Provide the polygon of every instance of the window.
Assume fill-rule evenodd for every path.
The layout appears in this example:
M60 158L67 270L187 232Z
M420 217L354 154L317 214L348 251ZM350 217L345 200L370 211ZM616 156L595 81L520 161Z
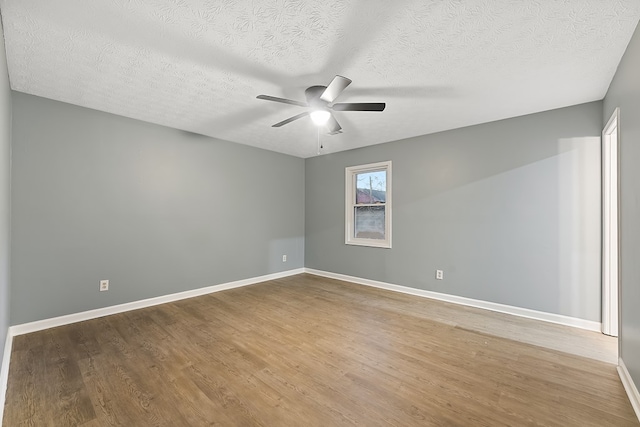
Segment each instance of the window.
M383 162L346 168L345 185L346 204L345 239L346 244L386 248L391 248L391 161Z

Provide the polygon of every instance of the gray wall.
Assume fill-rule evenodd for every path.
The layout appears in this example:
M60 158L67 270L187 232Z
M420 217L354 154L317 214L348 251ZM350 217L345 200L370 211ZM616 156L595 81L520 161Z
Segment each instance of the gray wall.
M608 121L616 107L620 107L620 197L620 254L621 270L620 281L621 315L620 336L621 356L636 384L640 386L640 311L637 307L640 303L640 264L637 259L640 248L640 185L640 80L640 29L636 28L635 33L624 55L604 100L604 122Z
M600 137L602 122L602 102L595 102L576 106L308 159L306 165L305 267L558 314L600 322ZM386 160L393 161L393 249L383 249L344 245L344 167ZM444 269L444 281L435 281L435 269Z
M302 159L218 140L54 101L13 92L12 249L11 324L17 324L303 267L304 259L304 163ZM110 291L98 292L99 279L110 279ZM288 254L288 262L282 263L282 254Z
M4 42L3 37L0 41L0 358L3 354L9 322L10 272L10 171L11 162L10 158L11 148L11 94L8 75ZM1 22L0 21L0 36L4 35Z

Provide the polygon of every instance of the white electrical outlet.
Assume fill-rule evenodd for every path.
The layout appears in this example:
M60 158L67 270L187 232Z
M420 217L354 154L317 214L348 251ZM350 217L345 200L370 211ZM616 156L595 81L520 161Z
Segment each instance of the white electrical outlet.
M439 280L443 280L443 270L436 270L436 279Z
M287 255L283 255L282 258L282 262L286 262L287 260Z
M109 280L100 280L100 284L99 289L101 292L104 291L108 291L109 287Z

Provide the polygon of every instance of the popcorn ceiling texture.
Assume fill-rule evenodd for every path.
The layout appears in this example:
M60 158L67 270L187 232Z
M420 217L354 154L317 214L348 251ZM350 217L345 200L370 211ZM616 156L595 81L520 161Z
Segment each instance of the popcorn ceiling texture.
M303 157L316 155L317 132L307 118L276 129L271 125L305 110L299 107L254 99L259 93L302 100L306 86L327 85L336 73L354 80L337 102L387 102L384 113L335 112L345 132L337 136L321 135L325 153L333 152L602 99L640 16L640 3L636 0L515 1L511 0L360 1L274 0L257 1L205 0L0 0L10 79L14 90L197 133Z

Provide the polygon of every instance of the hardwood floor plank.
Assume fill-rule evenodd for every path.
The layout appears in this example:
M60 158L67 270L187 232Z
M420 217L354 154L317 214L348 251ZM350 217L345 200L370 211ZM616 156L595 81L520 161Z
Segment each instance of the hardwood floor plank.
M7 389L5 403L5 408L14 408L20 408L20 412L13 417L10 424L4 422L3 425L14 425L27 426L44 425L43 415L41 409L46 403L41 384L45 376L44 361L40 356L42 352L43 345L36 345L31 349L16 351L12 351L12 357L10 365L10 372L16 379L8 384ZM7 419L7 409L5 409L5 413L4 418Z
M607 358L609 342L595 335L543 323L358 285L304 274L83 322L14 338L3 425L162 426L301 426L508 426L531 425L560 426L640 426L612 364L567 353L561 341L574 343L582 355L588 347L603 347L590 352L598 359Z

